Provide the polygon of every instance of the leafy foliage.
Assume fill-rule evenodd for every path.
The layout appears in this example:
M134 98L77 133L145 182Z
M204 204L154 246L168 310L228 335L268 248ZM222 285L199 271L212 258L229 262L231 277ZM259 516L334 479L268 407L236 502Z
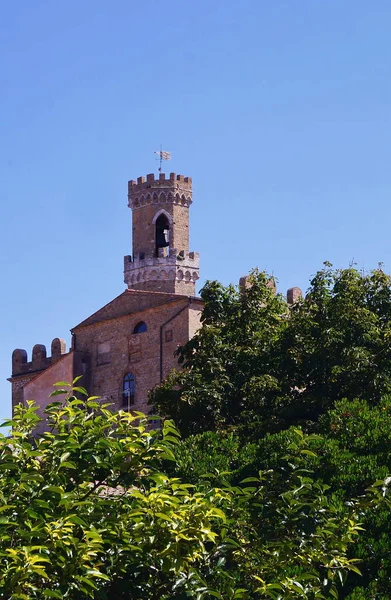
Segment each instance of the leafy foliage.
M338 401L333 409L321 418L319 426L320 433L312 437L310 451L300 455L300 467L311 472L313 481L330 486L330 491L346 510L351 497L362 498L373 481L385 481L391 472L391 403L389 397L385 397L377 406L371 406L364 401ZM271 470L274 474L275 494L283 493L286 477L290 470L287 458L292 462L292 448L296 445L297 431L292 427L279 433L267 434L261 439L245 444L234 433L208 432L188 437L175 448L177 463L173 463L173 472L180 476L186 476L202 490L202 474L209 470L217 483L227 479L233 487L245 478L250 477L259 470L265 472ZM348 556L359 558L361 575L350 574L344 586L342 596L351 600L373 598L388 599L391 574L391 512L388 504L368 506L364 505L361 522L364 532L358 536L354 545L348 552Z
M277 351L279 338L287 325L288 308L282 297L275 294L269 275L254 271L251 276L251 286L241 291L231 286L225 287L216 282L208 282L201 292L205 305L202 317L202 328L185 346L179 349L179 361L186 370L172 373L151 395L151 401L162 415L170 415L175 421L183 435L218 429L224 430L247 422L252 423L255 415L272 413L276 396L280 387L277 368L279 363Z
M213 472L217 483L226 477L232 486L261 469L280 473L299 426L308 433L315 432L321 435L314 444L315 454L303 457L303 467L313 472L314 481L328 486L342 503L364 494L367 487L375 480L382 481L390 474L391 321L391 278L380 268L365 274L352 267L338 271L326 264L313 278L305 298L290 306L268 287L269 275L255 271L252 275L252 287L240 291L232 287L226 288L215 282L208 282L201 293L206 305L203 326L193 340L179 351L179 357L185 367L183 372L174 374L151 394L151 401L161 413L175 418L183 435L188 437L176 450L179 465L177 472L197 483L203 471ZM349 599L390 598L391 563L389 559L391 532L389 506L367 508L362 518L367 534L358 537L355 550L362 561L363 578L350 576L346 588Z
M170 421L165 422L162 432L151 430L141 414L113 413L93 397L80 400L71 395L64 403L55 402L46 409L51 429L38 438L32 437L38 420L34 403L16 409L12 437L0 439L0 596L13 600L53 598L78 599L176 599L189 598L253 599L303 598L308 600L337 597L337 591L349 571L357 571L356 560L346 554L360 530L358 514L367 508L350 501L347 506L326 485L316 481L305 463L318 439L295 430L286 457L276 469L258 474L232 487L221 474L220 486L213 476L205 476L199 489L167 474L164 468L178 446L178 432ZM383 503L384 499L376 488L368 505ZM75 387L72 392L84 393L83 388Z
M290 306L272 290L269 275L255 271L251 275L252 287L240 291L231 286L226 288L216 282L208 282L200 293L205 302L202 329L179 352L179 358L185 368L182 372L173 374L152 392L150 401L161 413L174 419L183 435L211 430L239 429L246 440L294 425L314 429L319 418L338 400L365 400L374 406L386 394L391 392L391 279L380 268L365 275L354 269L334 270L327 264L313 277L306 298Z
M37 423L36 406L18 407L13 423L13 436L1 440L0 467L0 507L1 515L0 589L3 597L20 598L53 598L106 597L105 588L118 597L165 598L166 578L174 583L178 574L185 572L191 577L193 564L207 554L205 544L214 542L213 526L222 516L215 506L220 500L216 497L189 493L189 486L167 477L158 468L162 460L172 459L172 445L177 441L177 432L170 423L166 422L161 436L146 427L141 415L133 416L124 412L115 414L92 398L85 401L72 398L63 406L57 402L46 410L53 430L36 439L30 437ZM131 596L126 591L130 586L133 590Z
M325 268L318 272L313 279L305 300L292 307L288 326L281 339L280 364L285 399L281 415L288 423L295 420L315 421L338 400L365 400L372 405L377 404L384 395L391 392L391 278L379 268L366 275L353 268L333 271L327 262Z

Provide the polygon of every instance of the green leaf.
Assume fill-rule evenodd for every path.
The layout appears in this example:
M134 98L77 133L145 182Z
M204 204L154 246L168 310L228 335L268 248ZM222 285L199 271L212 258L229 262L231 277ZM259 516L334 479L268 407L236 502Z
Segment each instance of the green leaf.
M67 460L67 459L70 455L72 453L68 452L66 452L62 454L60 458L60 463L62 463Z
M311 451L306 449L303 449L299 452L302 454L307 455L312 457L316 457L317 456L316 453L315 453Z
M72 391L75 392L81 393L83 395L88 397L88 394L85 388L83 387L72 387Z

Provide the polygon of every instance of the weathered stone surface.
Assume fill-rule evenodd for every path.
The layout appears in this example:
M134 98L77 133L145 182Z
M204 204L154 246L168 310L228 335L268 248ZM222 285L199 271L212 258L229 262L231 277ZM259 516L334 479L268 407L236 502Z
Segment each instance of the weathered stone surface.
M298 287L292 287L287 290L287 301L289 304L293 304L302 298L303 294L302 295L302 290Z

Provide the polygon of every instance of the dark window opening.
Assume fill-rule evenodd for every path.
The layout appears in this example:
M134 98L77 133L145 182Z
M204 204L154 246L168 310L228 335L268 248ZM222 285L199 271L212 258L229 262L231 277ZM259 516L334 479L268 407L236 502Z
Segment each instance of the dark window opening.
M122 407L129 409L133 405L135 401L135 376L131 373L127 373L124 377L123 381L122 398Z
M152 429L157 430L162 428L162 421L158 416L155 411L151 410L148 413L148 417L150 429ZM152 417L156 417L156 419L154 418Z
M147 331L147 327L145 322L141 321L134 327L133 333L136 334L140 333L145 332Z
M168 218L165 214L161 214L156 220L155 229L156 251L157 256L159 253L159 249L164 248L169 246L169 233L170 227Z

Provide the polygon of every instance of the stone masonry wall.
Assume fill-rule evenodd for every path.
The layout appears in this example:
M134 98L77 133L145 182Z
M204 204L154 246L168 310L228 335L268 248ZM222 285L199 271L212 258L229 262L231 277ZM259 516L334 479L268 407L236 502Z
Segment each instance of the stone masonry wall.
M24 388L28 382L35 376L31 374L30 376L19 376L8 380L12 382L12 412L14 411L14 407L18 404L23 403L24 399Z
M149 279L145 281L138 282L133 285L133 289L158 292L162 292L175 293L179 295L190 296L194 296L195 292L195 284L194 280L187 280L183 277L181 281L177 279L164 279L166 280L158 279L154 280ZM189 270L185 270L185 275L190 272Z
M189 208L192 202L192 179L172 172L168 178L162 172L157 180L153 173L128 183L128 205L132 211L132 227L133 253L131 257L125 257L124 279L129 289L139 289L189 295L195 295L195 282L199 277L199 258L197 253L189 252ZM156 247L156 220L162 213L167 217L169 232L169 246Z
M189 318L189 322L188 339L190 340L196 333L200 329L201 325L201 321L200 321L202 313L202 309L203 305L201 302L195 302L190 305Z
M89 384L89 358L87 354L78 352L70 351L62 356L46 369L38 374L29 381L25 383L23 391L23 401L25 405L28 400L34 400L39 407L37 414L43 419L38 425L35 430L35 434L42 434L47 428L44 411L48 404L54 401L61 401L66 399L66 394L53 398L49 396L55 390L54 384L61 381L66 382L71 384L75 377L82 376L82 378L78 381L78 385L88 388Z
M143 207L133 211L132 220L133 257L138 259L141 252L147 257L151 257L155 256L155 225L153 221L155 217L162 209L169 214L172 222L170 228L169 240L170 244L169 248L187 252L189 249L189 208L170 204L157 204Z
M144 253L145 257L155 257L155 226L152 222L155 215L161 208L165 208L166 212L171 212L167 206L153 205L148 205L133 211L132 216L132 224L133 258L139 258L140 253Z
M179 251L183 251L187 252L189 249L189 208L181 205L172 205L173 225L170 240L170 247L177 249Z
M177 301L120 317L77 328L77 350L89 352L91 362L90 393L103 397L117 409L122 407L123 378L128 372L135 376L135 402L131 409L147 412L151 409L147 403L149 390L161 381L161 347L163 363L163 378L173 368L177 366L177 360L173 355L177 346L186 343L189 338L189 312L194 313L189 308L189 298L179 297ZM133 333L135 327L141 321L145 321L148 330L141 333ZM170 319L170 324L160 327Z
M52 402L62 400L62 395L55 398L49 398L54 389L53 384L60 381L72 382L73 378L73 356L71 352L64 356L61 360L27 383L24 388L24 401L33 400L39 405L38 415L42 418L45 416L43 412L47 405ZM43 433L45 429L45 423L43 420L36 429L37 434Z
M190 178L172 173L168 179L163 173L156 180L153 173L141 178L136 181L130 181L128 185L128 192L129 206L132 210L133 257L138 258L140 253L144 253L146 257L152 257L155 253L155 229L154 218L163 210L168 216L170 223L170 250L189 251L189 207L192 201L192 183Z
M12 410L16 404L23 402L23 390L25 385L39 374L57 362L66 352L66 346L65 341L59 338L54 338L51 344L51 355L47 357L47 351L45 345L41 344L35 344L32 350L31 361L28 361L27 351L23 349L14 349L12 356L12 375L8 380L12 385Z

